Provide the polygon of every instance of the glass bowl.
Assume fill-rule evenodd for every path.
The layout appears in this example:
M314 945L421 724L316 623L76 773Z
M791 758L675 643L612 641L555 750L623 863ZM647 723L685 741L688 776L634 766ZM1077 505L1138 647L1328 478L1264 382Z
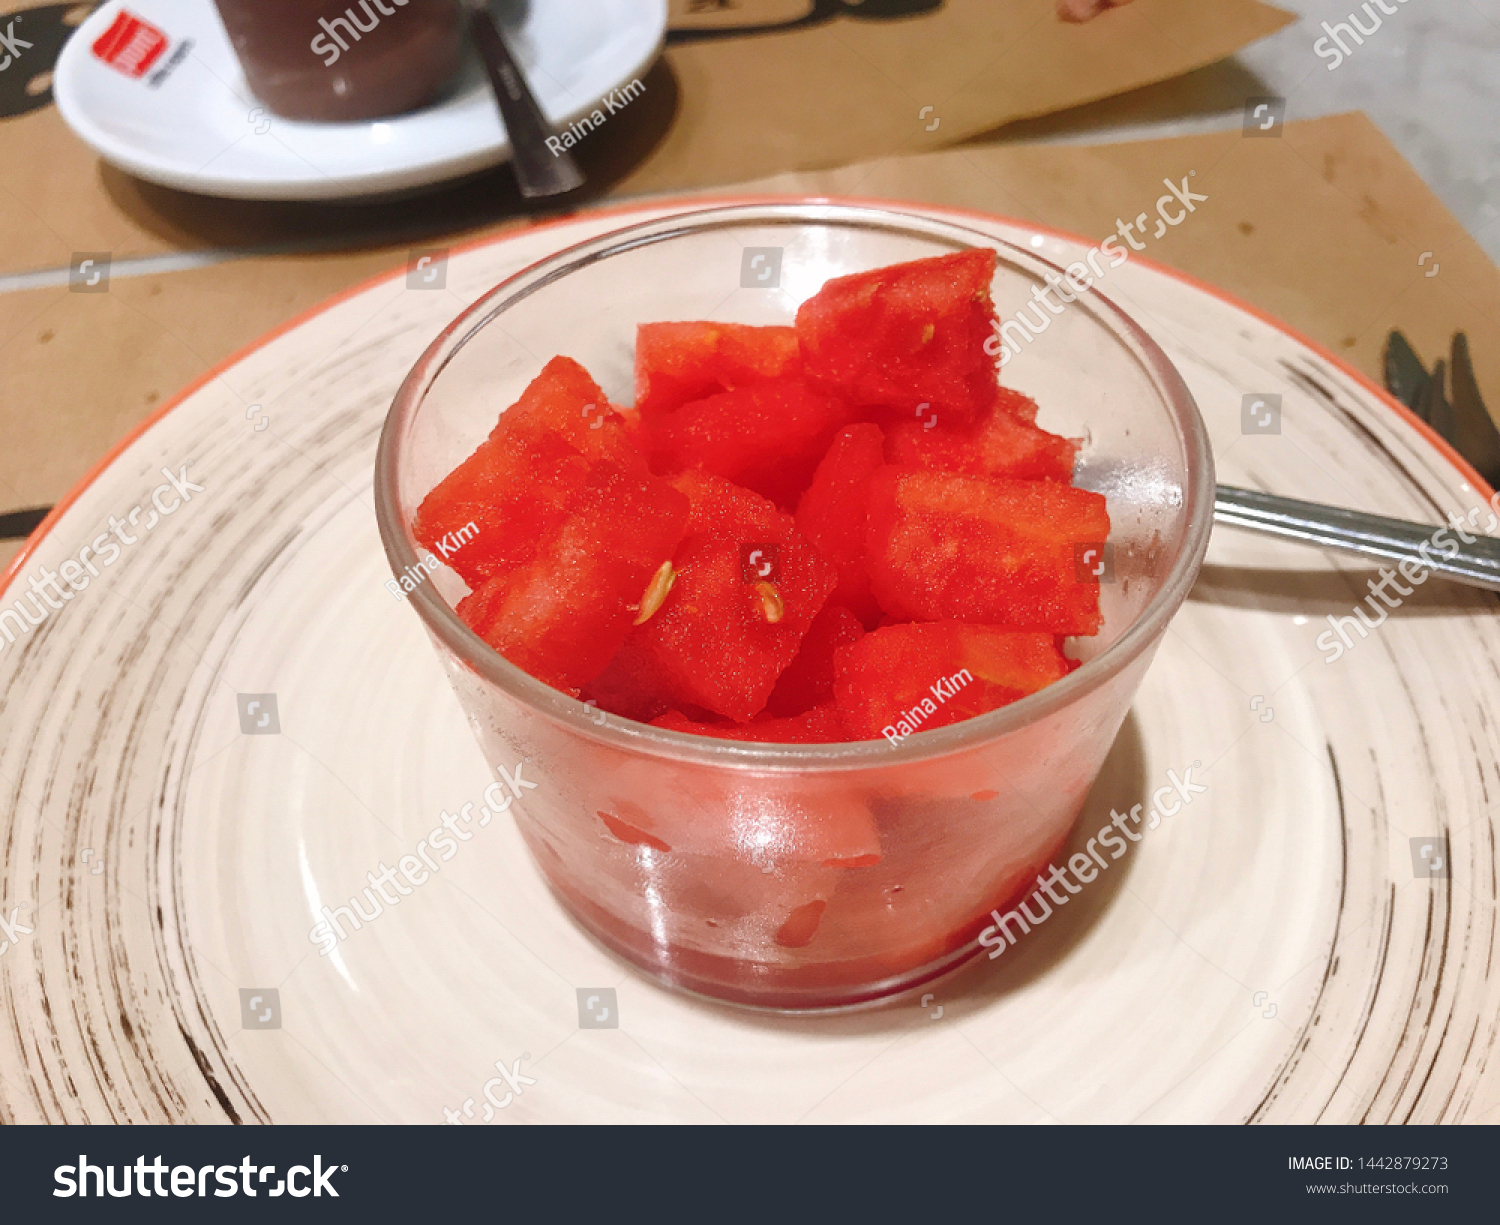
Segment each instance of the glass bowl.
M1022 894L1066 840L1158 644L1199 570L1212 522L1213 465L1204 425L1181 377L1145 331L1094 289L1045 316L1033 293L1063 272L1029 252L949 222L882 209L813 201L716 208L630 226L566 250L505 281L464 312L423 354L396 396L381 439L375 481L378 524L394 575L423 574L411 525L423 496L473 451L545 362L561 352L583 363L615 404L632 402L634 329L640 322L701 319L757 324L790 324L798 305L834 276L983 245L999 251L993 293L1001 322L1035 304L1027 336L1009 327L1002 381L1035 397L1045 429L1083 439L1076 481L1107 495L1112 531L1102 575L1103 632L1068 647L1083 665L1045 690L980 717L902 739L826 745L759 745L693 736L612 716L536 681L490 648L453 611L468 588L444 566L410 593L492 768L512 772L524 760L528 786L509 809L540 871L572 918L607 947L667 985L737 1004L796 1011L862 1004L924 983L975 956L990 913ZM875 824L880 848L830 858L828 835L852 809Z

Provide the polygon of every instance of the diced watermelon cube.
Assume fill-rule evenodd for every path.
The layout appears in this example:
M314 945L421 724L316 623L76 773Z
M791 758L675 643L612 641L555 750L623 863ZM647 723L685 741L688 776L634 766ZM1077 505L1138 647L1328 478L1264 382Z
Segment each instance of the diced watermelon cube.
M587 478L590 462L557 434L546 434L534 439L490 438L428 494L419 507L412 533L433 555L456 571L473 590L536 559L542 543L557 532L570 515L569 500Z
M676 700L663 690L660 673L649 652L627 635L626 641L602 672L585 685L581 696L594 702L600 709L623 718L649 723L676 706L688 704ZM695 707L694 717L715 718L711 713Z
M1106 541L1110 524L1103 496L1052 481L999 480L889 466L872 477L866 549L874 594L887 613L898 619L933 621L955 620L1049 634L1092 635L1100 629L1099 584L1090 567L1079 564L1083 552Z
M662 417L686 403L762 381L796 375L801 365L795 329L782 326L764 327L703 321L647 323L638 326L635 363L636 407L647 421Z
M908 735L952 724L1009 704L1066 675L1076 665L1061 653L1052 634L1014 632L989 626L941 621L885 627L835 651L836 699L843 725L851 739L900 741Z
M650 475L624 471L605 459L593 464L587 482L576 491L576 510L529 563L492 579L460 603L456 612L471 628L511 662L551 686L578 697L582 687L602 671L625 640L646 587L677 546L688 517L688 498L665 482Z
M760 381L693 401L647 426L653 468L665 474L693 467L713 473L791 509L806 486L836 431L853 416L843 402L813 390L799 377Z
M764 716L784 719L810 712L832 701L834 692L834 653L837 648L859 640L865 632L860 620L844 606L830 603L819 612L802 641L796 655L779 677L766 705Z
M472 590L535 560L543 543L557 532L569 516L574 497L587 483L591 459L609 459L623 469L645 472L645 463L630 423L610 406L602 391L576 362L559 356L548 364L475 451L428 494L418 509L412 531L418 540L462 577Z
M673 707L684 703L745 723L759 713L835 583L834 570L797 530L793 519L764 498L711 474L688 470L672 482L692 501L686 533L674 556L675 582L662 604L626 638L623 648L593 689L596 694L612 693L640 701L638 686L648 683Z
M832 279L797 311L796 328L806 377L858 407L886 407L908 418L922 405L942 422L955 425L973 421L992 403L996 382L996 362L983 349L996 318L990 290L998 259L993 249L980 248Z
M1071 482L1078 444L1033 425L1037 405L1017 393L998 388L1000 399L971 426L948 425L929 416L897 423L887 428L886 457L890 463L978 476L1017 479L1048 479ZM1016 400L1024 402L1023 411L1016 411Z
M838 584L830 601L847 606L867 625L873 625L880 618L880 609L872 594L864 553L870 476L883 464L885 443L881 428L873 424L861 423L847 427L836 436L802 496L797 509L798 528L838 570Z
M644 467L639 440L628 418L613 406L586 370L574 360L560 355L547 363L513 406L503 413L489 438L532 439L548 434L556 434L589 458L606 458L627 469Z

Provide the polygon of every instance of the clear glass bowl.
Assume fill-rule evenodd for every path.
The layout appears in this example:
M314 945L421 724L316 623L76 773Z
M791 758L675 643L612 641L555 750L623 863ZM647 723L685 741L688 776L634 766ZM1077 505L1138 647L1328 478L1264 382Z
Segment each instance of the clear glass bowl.
M758 745L697 737L613 717L540 683L509 663L463 624L452 609L468 588L446 568L411 594L491 765L510 769L522 758L538 786L510 809L541 872L574 919L601 942L663 983L742 1005L798 1010L859 1004L924 983L974 956L991 908L1006 909L1065 842L1162 635L1198 573L1211 527L1214 474L1205 428L1182 378L1144 331L1102 295L1084 292L1005 364L1002 381L1037 398L1046 429L1085 439L1077 481L1108 496L1113 556L1102 586L1103 633L1071 645L1082 666L1044 691L984 716L903 739L828 745ZM581 361L616 404L632 402L634 329L640 322L698 319L781 325L830 277L982 245L1000 253L993 292L1001 321L1015 317L1057 268L1026 251L948 222L883 210L809 201L712 209L628 227L561 252L499 285L451 324L418 361L396 397L381 440L375 482L379 527L394 574L407 574L419 559L410 524L425 493L470 454L545 362L560 352ZM830 863L814 850L822 824L850 804L867 808L879 833L879 862ZM677 841L630 835L642 812Z

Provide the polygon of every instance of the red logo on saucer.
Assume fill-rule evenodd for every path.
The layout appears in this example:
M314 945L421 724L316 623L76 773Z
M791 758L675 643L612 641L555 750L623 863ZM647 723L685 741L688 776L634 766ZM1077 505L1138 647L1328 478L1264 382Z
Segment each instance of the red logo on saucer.
M108 30L93 43L92 50L95 56L127 75L136 78L142 77L159 58L168 45L169 40L162 31L126 11L122 11Z

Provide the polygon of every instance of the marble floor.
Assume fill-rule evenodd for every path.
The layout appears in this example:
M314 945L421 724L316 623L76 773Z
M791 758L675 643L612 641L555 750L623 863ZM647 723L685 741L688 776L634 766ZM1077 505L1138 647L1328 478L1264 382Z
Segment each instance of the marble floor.
M1000 134L1013 139L1088 143L1200 132L1239 125L1245 97L1259 95L1286 97L1288 121L1360 109L1370 116L1494 260L1500 263L1500 4L1500 0L1386 0L1396 13L1380 17L1384 24L1336 65L1328 47L1321 58L1313 48L1324 35L1323 23L1346 22L1363 0L1268 0L1300 20L1223 62L1170 81L1036 120L1011 125ZM1372 21L1361 12L1360 20L1367 29Z

